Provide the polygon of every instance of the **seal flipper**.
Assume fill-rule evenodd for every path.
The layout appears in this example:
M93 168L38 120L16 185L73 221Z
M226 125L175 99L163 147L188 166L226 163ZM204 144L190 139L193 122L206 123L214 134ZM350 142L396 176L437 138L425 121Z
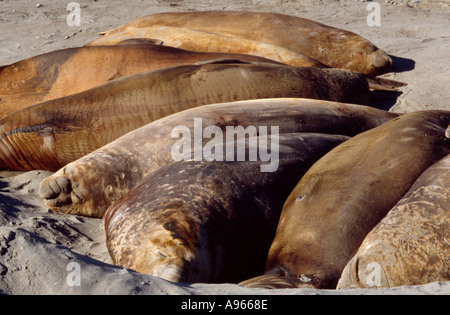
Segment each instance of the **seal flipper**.
M164 44L164 42L163 41L159 39L147 38L132 38L128 39L125 39L113 45L115 46L134 45L141 45L160 46Z
M104 36L108 34L109 33L115 29L110 29L112 30L98 32L98 35Z
M69 178L65 176L57 176L42 181L39 186L39 196L44 199L51 203L55 206L60 206L70 204L72 203L71 195L72 187L71 182Z
M386 91L398 92L399 91L397 88L408 85L406 83L394 80L376 77L370 76L366 76L368 83L369 83L369 87L371 90Z
M288 288L309 288L316 289L312 282L309 278L288 277L276 275L262 275L240 282L238 285L243 287L252 288L277 289Z

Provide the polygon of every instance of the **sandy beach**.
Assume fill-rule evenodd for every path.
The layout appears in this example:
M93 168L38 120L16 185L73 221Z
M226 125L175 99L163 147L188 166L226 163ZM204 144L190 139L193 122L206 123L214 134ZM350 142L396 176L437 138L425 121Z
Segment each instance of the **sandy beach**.
M243 0L216 1L210 0L151 0L126 2L115 0L79 1L81 12L81 26L70 26L67 22L67 6L70 1L32 0L1 0L0 5L0 65L7 65L26 58L58 49L82 46L99 37L98 33L122 25L135 18L149 14L170 11L221 10L239 10L273 12L295 15L354 32L368 39L392 56L395 64L390 72L380 76L408 83L398 93L381 102L379 108L404 113L420 110L439 109L450 110L450 1L376 1L381 7L380 26L369 26L367 19L370 12L367 8L370 1L343 0L339 1ZM295 289L271 290L243 288L233 284L177 284L112 265L105 243L103 220L76 216L55 214L47 208L37 194L40 181L53 173L46 171L35 171L23 173L0 171L0 294L244 294L260 294L264 295L283 294L450 294L450 282L437 282L419 286L408 286L389 289L357 289L335 290ZM72 277L76 272L81 278Z

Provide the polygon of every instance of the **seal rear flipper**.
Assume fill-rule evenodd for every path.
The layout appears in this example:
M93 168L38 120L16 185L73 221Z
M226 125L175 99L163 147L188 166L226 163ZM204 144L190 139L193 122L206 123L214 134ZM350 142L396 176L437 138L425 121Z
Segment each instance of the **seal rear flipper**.
M237 285L244 287L251 288L278 289L287 288L310 288L315 289L317 288L309 278L305 277L288 277L276 275L262 275L241 282Z
M117 42L119 43L114 44L114 46L134 45L145 45L156 46L160 46L164 44L164 41L160 40L161 39L145 38L129 38L131 39L127 39Z
M370 76L366 76L367 80L369 84L369 88L372 90L397 92L400 91L396 88L402 87L407 85L406 83L394 80L376 77Z

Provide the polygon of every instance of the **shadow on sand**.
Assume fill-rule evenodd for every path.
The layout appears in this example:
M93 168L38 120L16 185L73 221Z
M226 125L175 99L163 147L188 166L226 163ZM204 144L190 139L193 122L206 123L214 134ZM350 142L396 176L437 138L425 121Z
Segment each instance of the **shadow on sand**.
M373 107L384 110L389 111L391 107L395 105L398 98L402 93L401 91L393 92L395 91L372 91L370 95L370 106ZM411 59L389 55L393 59L393 64L389 72L394 73L398 73L410 71L415 69L415 61Z
M389 55L393 62L393 64L390 70L390 72L398 72L396 73L410 71L414 69L415 67L415 61L411 59Z

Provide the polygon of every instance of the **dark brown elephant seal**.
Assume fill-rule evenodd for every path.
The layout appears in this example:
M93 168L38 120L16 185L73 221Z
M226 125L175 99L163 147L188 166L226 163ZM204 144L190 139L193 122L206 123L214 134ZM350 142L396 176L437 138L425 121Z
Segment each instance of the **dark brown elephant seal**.
M368 233L405 194L422 172L435 162L450 153L450 140L445 132L450 123L450 111L419 111L404 115L373 129L358 135L332 150L311 167L292 192L284 205L276 235L269 251L265 274L289 277L289 285L296 276L299 287L304 283L319 288L335 288L345 266L354 255ZM256 282L248 281L244 284L251 286L264 286L263 278L259 278Z
M253 99L288 97L302 97L362 104L368 103L369 91L367 81L363 75L344 70L330 69L302 68L264 63L250 64L209 64L180 66L156 70L120 78L83 92L32 106L9 116L0 121L0 169L23 170L56 170L114 140L120 136L153 121L177 112L194 107L208 104Z
M210 51L209 47L213 47L214 51L246 53L241 50L242 45L252 47L246 44L247 41L255 41L260 47L256 50L249 50L248 53L255 54L289 64L294 65L281 51L290 51L310 57L328 66L336 68L343 68L369 75L377 75L388 71L392 63L391 58L369 41L354 33L344 30L335 28L306 19L294 16L272 13L241 12L233 11L210 11L208 12L175 12L154 14L138 18L125 25L104 33L105 36L92 42L91 45L108 45L127 38L146 37L159 39L172 46L198 51ZM270 56L265 56L264 44L271 45ZM221 35L223 41L211 39L210 34ZM279 59L275 59L276 51L275 46L280 47ZM188 37L182 33L186 31L190 32Z
M338 283L338 289L353 287L371 288L380 287L392 287L410 285L419 285L439 281L450 281L450 155L444 158L427 169L417 180L408 192L366 237L356 254L346 266Z
M225 58L249 62L260 62L277 63L262 57L239 54L193 52L175 48L157 45L158 41L141 39L129 39L121 42L116 46L85 47L71 48L59 50L26 59L4 67L0 71L0 119L14 112L32 105L84 91L116 78L168 67L191 64L210 59Z
M309 133L275 135L270 130L267 136L251 137L247 139L247 154L254 149L260 154L263 146L271 151L271 156L277 160L277 167L269 172L261 172L262 166L267 164L259 158L254 161L238 161L235 144L232 162L224 159L229 149L223 151L223 161L195 160L195 152L190 156L190 160L176 162L153 172L134 188L109 208L104 217L104 222L108 249L114 264L176 282L237 282L262 272L267 252L273 237L284 200L299 179L313 163L331 149L350 137Z
M280 133L299 132L311 132L327 134L340 134L352 136L380 125L398 116L397 114L363 106L308 99L263 99L203 106L183 111L153 122L127 134L99 149L69 164L42 182L39 191L40 196L44 199L48 207L58 212L98 217L102 217L107 208L130 190L144 177L161 167L172 162L171 149L178 139L171 137L172 130L178 126L185 126L194 135L194 120L201 118L203 126L219 126L224 133L227 126L241 126L246 129L251 126L258 128L262 126L279 126ZM205 137L203 144L211 140Z

